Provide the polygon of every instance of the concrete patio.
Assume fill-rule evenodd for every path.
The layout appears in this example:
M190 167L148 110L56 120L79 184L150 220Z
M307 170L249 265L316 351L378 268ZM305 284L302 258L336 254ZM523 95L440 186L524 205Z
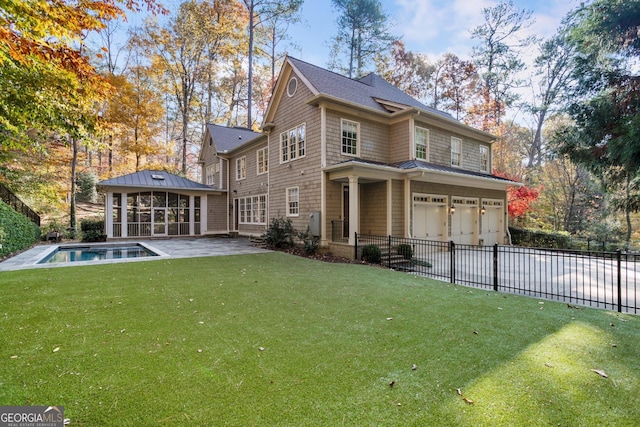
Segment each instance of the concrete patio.
M136 262L151 261L161 259L199 257L261 253L269 251L253 244L246 238L208 237L200 237L198 238L149 239L126 240L122 243L141 243L160 254L160 256L154 257L113 259L54 264L39 264L37 263L57 246L63 246L67 244L40 244L17 255L0 262L0 272L5 271L39 268L55 268L59 267L102 264L125 262ZM78 243L70 243L67 245L73 245ZM114 244L113 240L109 244ZM92 244L82 244L86 246Z

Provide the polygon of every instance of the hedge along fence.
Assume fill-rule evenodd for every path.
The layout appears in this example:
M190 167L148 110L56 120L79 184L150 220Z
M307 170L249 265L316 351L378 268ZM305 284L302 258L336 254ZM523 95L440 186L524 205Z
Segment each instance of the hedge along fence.
M35 243L40 239L41 232L39 227L25 216L19 213L2 201L0 201L0 244L2 245L0 249L0 257L6 256L29 247Z
M607 251L614 252L625 247L625 242L612 241L604 242L596 240L589 240L576 238L566 233L552 232L509 227L509 232L511 236L511 243L516 246L521 246L535 248L546 248L576 250Z

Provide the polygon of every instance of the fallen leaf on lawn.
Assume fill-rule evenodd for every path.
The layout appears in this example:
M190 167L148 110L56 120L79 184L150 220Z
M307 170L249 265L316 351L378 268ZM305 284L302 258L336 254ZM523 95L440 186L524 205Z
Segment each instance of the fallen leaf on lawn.
M591 371L596 373L604 378L608 378L608 375L602 370L595 369L591 369Z
M545 366L551 368L553 368L553 365L550 363L545 363Z
M412 370L417 370L417 365L415 364L412 365Z
M389 385L391 388L395 385L395 381L391 381L389 384Z
M462 392L460 388L457 388L456 391L458 395L462 396Z
M265 350L264 347L259 347L259 349L258 347L259 351L264 351Z
M472 400L465 397L463 397L463 401L468 404L472 405L476 403Z
M402 403L398 402L397 405L398 406L402 406Z
M581 307L575 306L577 305L567 304L567 307L573 309L581 309Z
M16 355L9 357L12 359L16 359L19 357Z
M386 318L387 321L390 321L394 319L391 317Z
M59 351L61 349L58 347L54 348L53 351L54 353Z
M198 353L202 353L202 349L198 349L197 351Z
M473 335L474 334L478 335L479 334L478 331L473 331Z

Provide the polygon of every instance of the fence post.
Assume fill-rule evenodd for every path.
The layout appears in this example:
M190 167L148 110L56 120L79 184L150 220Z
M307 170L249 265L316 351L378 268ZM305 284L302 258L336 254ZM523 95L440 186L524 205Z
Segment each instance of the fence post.
M621 250L617 249L616 253L617 263L617 277L618 299L618 312L622 312L622 288L621 265Z
M450 241L450 283L455 283L455 243L452 241Z
M493 283L494 291L498 292L498 282L499 284L498 275L498 245L496 242L493 247Z
M354 259L357 260L358 260L358 237L357 232L354 232L355 237L355 241L354 250L355 248Z
M391 268L391 249L392 239L391 235L388 235L388 254L387 259L388 257L388 263L387 267L390 268Z

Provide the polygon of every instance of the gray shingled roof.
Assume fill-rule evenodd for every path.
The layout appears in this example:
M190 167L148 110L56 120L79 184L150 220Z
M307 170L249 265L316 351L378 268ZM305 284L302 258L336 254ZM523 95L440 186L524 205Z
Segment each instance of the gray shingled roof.
M108 187L129 187L136 188L159 189L187 190L206 191L212 191L211 187L202 184L165 171L145 170L105 180L98 183L99 186Z
M212 124L206 124L207 128L212 138L217 151L222 153L231 151L252 140L263 135L262 133L255 132L250 129L241 127L229 127Z
M450 114L428 107L405 93L374 73L369 74L358 80L354 80L328 70L310 64L292 57L288 57L292 65L300 71L319 93L327 95L381 111L387 111L375 98L382 100L418 108L450 119L455 120Z

